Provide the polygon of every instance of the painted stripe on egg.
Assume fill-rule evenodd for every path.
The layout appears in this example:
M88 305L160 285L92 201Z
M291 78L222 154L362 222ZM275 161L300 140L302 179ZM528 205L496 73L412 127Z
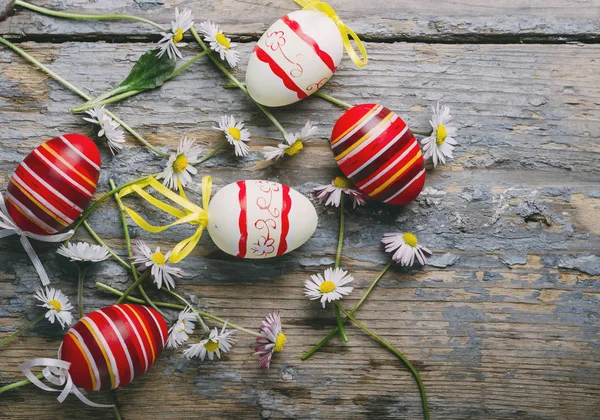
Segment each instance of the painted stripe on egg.
M336 67L331 57L328 53L321 49L317 42L303 31L300 25L297 21L293 20L287 15L282 18L283 23L284 23L301 39L314 50L315 53L321 60L331 71L332 73L336 71Z
M289 233L290 224L289 219L289 215L291 208L292 204L290 194L290 188L284 184L282 187L282 198L281 221L281 234L279 246L277 251L277 255L281 255L285 253L288 247L287 242L287 237Z
M67 336L71 335L73 338L75 344L80 351L83 357L87 364L91 379L92 379L92 384L93 390L98 391L101 387L101 380L99 371L94 359L90 351L82 337L75 329L68 330Z
M240 212L238 220L238 223L240 235L238 243L238 252L237 257L244 258L246 254L247 250L248 229L247 220L247 195L246 184L243 180L236 183L239 188L238 198L240 207Z
M270 69L277 77L281 79L286 88L296 93L299 100L306 98L308 95L298 86L278 63L264 50L260 46L256 45L254 51L254 52L259 60L269 65Z
M59 137L64 144L81 158L87 162L90 166L97 171L100 171L100 167L88 157L84 154L63 136L59 136Z
M133 331L137 341L138 346L133 345L136 349L136 354L138 348L139 348L144 360L144 367L142 371L141 366L139 364L139 374L145 373L149 367L149 362L145 346L141 336L137 328L129 328ZM108 309L117 311L121 312L129 324L129 326L133 326L135 324L127 312L123 309L121 305L115 305L108 308ZM138 356L138 362L140 359Z

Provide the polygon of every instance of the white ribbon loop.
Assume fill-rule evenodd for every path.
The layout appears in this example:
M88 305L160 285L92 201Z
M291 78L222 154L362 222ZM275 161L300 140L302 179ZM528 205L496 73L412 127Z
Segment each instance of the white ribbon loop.
M41 280L43 286L47 286L50 282L49 278L41 262L28 238L34 239L39 241L52 243L65 241L73 235L73 229L65 233L52 235L41 235L21 230L16 224L8 212L3 196L0 193L0 226L3 230L0 231L0 238L16 235L20 236L20 241L23 247L34 266Z
M93 402L86 398L83 394L74 384L68 370L72 363L61 360L49 358L36 358L24 363L20 365L20 369L31 382L38 387L43 390L51 392L59 392L57 399L61 403L66 399L69 394L74 394L80 401L89 406L99 408L113 408L113 405L99 404ZM60 388L54 388L47 385L37 378L30 369L34 367L43 367L42 373L46 381Z

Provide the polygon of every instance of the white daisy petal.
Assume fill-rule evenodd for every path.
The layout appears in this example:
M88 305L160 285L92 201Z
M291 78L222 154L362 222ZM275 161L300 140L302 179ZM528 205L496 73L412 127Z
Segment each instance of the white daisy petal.
M416 259L422 265L427 264L427 257L425 254L431 255L432 253L429 249L419 245L417 237L411 233L385 233L381 241L381 242L385 244L385 251L392 254L392 260L404 266L413 266Z
M216 327L210 331L208 338L204 339L199 343L192 345L182 353L187 358L199 357L202 361L208 356L209 360L213 361L215 354L220 360L221 356L221 352L226 353L230 351L235 340L231 337L235 330L226 330L227 322L226 321L220 332Z
M159 290L163 285L170 290L175 288L175 282L173 277L181 278L183 275L183 271L179 268L171 266L168 261L169 260L170 252L163 254L158 246L154 253L150 249L143 241L139 240L135 243L133 259L134 257L134 264L143 266L141 268L146 269L150 268L150 273Z
M112 154L119 152L122 148L125 141L125 135L121 126L109 116L106 113L104 106L100 107L97 106L85 112L90 116L90 118L84 117L82 118L86 121L99 125L100 129L98 133L98 137L106 137L108 145Z
M457 128L448 124L451 120L450 108L446 106L441 107L438 102L435 108L430 107L433 115L431 120L429 121L432 128L432 134L421 140L424 153L424 159L432 159L435 168L439 162L445 164L447 159L453 159L452 151L457 143L453 137L457 134Z
M242 121L236 122L235 117L233 116L222 116L218 126L212 128L223 132L224 133L229 144L234 145L235 156L247 156L249 152L249 148L246 142L250 141L250 132L244 128L244 122Z
M342 194L349 196L352 200L354 209L358 205L362 205L366 204L366 197L361 191L351 188L352 182L347 178L339 176L335 178L329 185L321 185L313 188L313 192L322 203L327 206L332 206L339 207L342 199Z
M233 48L237 45L231 42L230 38L226 37L218 25L210 21L205 21L200 24L200 29L204 36L204 40L209 43L210 48L219 54L221 60L226 60L231 67L236 67L240 60L240 54Z
M285 345L287 339L286 335L282 332L282 328L280 316L278 312L272 312L262 321L262 325L260 328L261 338L257 338L256 340L259 345L255 349L254 355L259 356L259 364L261 369L269 368L274 353L282 351Z
M315 275L311 275L311 279L305 282L305 296L311 300L321 299L320 300L323 306L333 301L338 300L352 292L353 287L343 287L354 280L352 276L347 274L348 272L339 268L327 268L324 273L324 277L319 274Z
M187 186L192 180L192 175L197 173L197 169L191 165L198 163L200 160L201 149L198 147L194 147L194 140L184 136L181 139L176 153L170 155L165 168L162 172L157 175L156 179L163 179L163 185L169 188L178 191L180 182L182 187Z
M72 261L93 262L99 262L108 259L110 255L107 248L103 246L81 242L77 243L69 243L65 246L63 244L57 251L57 253L68 258Z
M40 306L48 309L44 317L49 320L49 322L54 323L56 319L63 329L67 326L71 325L74 320L70 311L74 308L70 303L68 297L58 289L46 287L45 289L40 289L35 293L35 298L44 303Z

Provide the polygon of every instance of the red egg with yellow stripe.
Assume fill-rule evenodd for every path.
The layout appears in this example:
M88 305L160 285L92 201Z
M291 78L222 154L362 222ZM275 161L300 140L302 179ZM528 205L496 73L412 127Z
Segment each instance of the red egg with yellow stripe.
M96 189L100 171L101 162L98 148L92 140L80 134L65 134L44 143L31 152L17 168L10 180L6 197L7 210L19 228L28 232L44 235L50 235L62 231L73 223L81 214L88 205Z
M337 163L342 171L355 185L359 189L373 199L394 205L402 205L414 200L420 193L424 185L425 179L424 163L421 150L414 136L404 121L389 109L378 104L361 104L351 108L340 117L334 126L331 138L331 147Z
M163 317L155 310L142 305L126 304L119 304L100 309L89 314L81 319L69 329L59 352L60 359L71 363L69 372L75 384L90 391L109 390L128 384L137 376L145 373L155 361L165 346L168 335L167 325Z

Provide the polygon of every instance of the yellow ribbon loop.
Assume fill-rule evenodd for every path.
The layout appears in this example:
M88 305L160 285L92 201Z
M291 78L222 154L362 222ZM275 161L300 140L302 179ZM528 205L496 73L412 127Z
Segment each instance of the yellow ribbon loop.
M344 46L351 60L359 67L364 67L368 61L368 57L366 49L363 43L355 32L343 23L335 11L328 3L318 0L293 0L298 4L303 7L304 10L313 10L322 12L332 19L337 26L341 34ZM362 61L357 53L351 43L349 37L351 37L355 42L362 57Z
M212 187L212 180L209 175L202 178L202 195L203 207L198 206L188 200L180 184L179 186L180 196L164 186L154 178L151 177L123 189L118 195L120 199L128 195L135 193L155 207L177 218L173 223L161 226L155 226L149 223L135 211L125 205L124 208L133 221L146 231L153 233L159 233L173 226L188 223L198 226L196 232L190 237L177 244L170 254L169 261L176 263L188 256L200 240L203 230L208 226L208 216L207 209L209 204ZM143 189L150 186L157 192L181 207L180 209L152 196Z

